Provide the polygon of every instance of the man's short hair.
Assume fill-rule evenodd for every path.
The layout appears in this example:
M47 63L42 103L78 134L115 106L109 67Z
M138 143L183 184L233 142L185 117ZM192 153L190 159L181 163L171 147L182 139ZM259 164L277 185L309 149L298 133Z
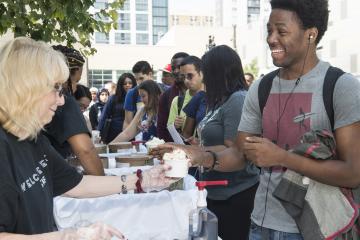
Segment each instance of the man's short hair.
M172 57L171 60L179 58L185 58L189 56L190 55L184 52L179 52L175 53Z
M153 70L150 65L147 61L139 61L133 66L132 71L134 74L137 73L141 73L147 75L151 72L152 74Z
M202 63L201 59L195 56L187 56L189 57L185 57L180 64L180 67L183 66L190 64L190 65L194 65L196 71L198 72L202 71Z
M318 28L318 36L315 42L318 44L322 38L327 29L328 23L329 12L328 7L328 0L271 0L270 4L272 9L281 9L290 11L295 12L303 28L308 29L314 27Z

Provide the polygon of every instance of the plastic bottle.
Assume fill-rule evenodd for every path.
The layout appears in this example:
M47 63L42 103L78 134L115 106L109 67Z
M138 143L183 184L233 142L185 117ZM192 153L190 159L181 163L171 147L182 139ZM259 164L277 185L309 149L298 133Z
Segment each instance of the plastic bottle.
M222 185L224 186L228 184L228 181L225 180L221 181L200 181L195 183L198 188L198 192L197 209L190 212L189 221L189 229L188 240L218 240L218 220L215 214L210 211L207 207L205 187L208 186Z

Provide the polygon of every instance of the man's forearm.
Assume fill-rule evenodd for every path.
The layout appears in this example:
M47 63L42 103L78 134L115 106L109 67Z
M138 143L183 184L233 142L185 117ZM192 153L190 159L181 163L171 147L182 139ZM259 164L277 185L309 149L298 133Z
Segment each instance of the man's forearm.
M223 145L218 145L220 146L215 146L207 147L203 148L204 151L202 155L202 165L207 168L209 168L213 166L215 160L213 156L210 152L205 152L207 151L211 151L215 152L216 155L218 160L218 165L215 166L214 169L215 170L223 172L231 172L243 169L246 164L242 154L240 154L236 147L226 147Z
M316 160L303 157L292 153L288 153L283 165L283 166L303 175L320 182L329 185L343 187L348 187L353 188L359 186L360 180L359 173L354 166L344 161L338 160Z

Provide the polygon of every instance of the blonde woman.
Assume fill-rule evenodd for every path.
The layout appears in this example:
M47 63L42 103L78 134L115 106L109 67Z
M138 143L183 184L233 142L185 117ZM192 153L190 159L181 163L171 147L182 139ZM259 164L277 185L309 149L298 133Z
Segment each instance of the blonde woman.
M41 132L42 128L51 121L58 106L64 105L62 85L69 76L69 71L63 55L42 42L37 42L28 38L16 38L1 47L0 52L0 179L0 239L17 240L35 239L39 240L76 239L110 239L114 236L120 239L124 238L119 231L107 225L99 223L87 227L59 232L53 232L54 221L53 216L53 197L60 195L79 198L86 197L98 197L127 191L131 189L148 190L152 188L165 187L169 185L168 180L164 176L164 172L168 168L163 166L157 167L136 175L102 177L98 176L81 176L74 168L70 167L58 153L51 146L48 140ZM93 233L86 237L86 231Z
M144 105L144 107L138 111L128 127L115 138L112 143L128 141L134 138L137 134L141 132L143 141L147 141L156 135L157 130L156 128L157 116L159 105L158 103L161 92L160 89L155 81L144 81L137 87L142 101Z

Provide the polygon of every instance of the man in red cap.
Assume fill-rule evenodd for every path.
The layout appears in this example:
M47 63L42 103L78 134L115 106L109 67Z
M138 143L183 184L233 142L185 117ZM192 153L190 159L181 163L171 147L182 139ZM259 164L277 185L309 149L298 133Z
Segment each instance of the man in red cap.
M167 64L162 70L161 68L162 74L162 82L166 85L170 87L171 86L174 84L175 80L172 74L171 69L171 64Z

